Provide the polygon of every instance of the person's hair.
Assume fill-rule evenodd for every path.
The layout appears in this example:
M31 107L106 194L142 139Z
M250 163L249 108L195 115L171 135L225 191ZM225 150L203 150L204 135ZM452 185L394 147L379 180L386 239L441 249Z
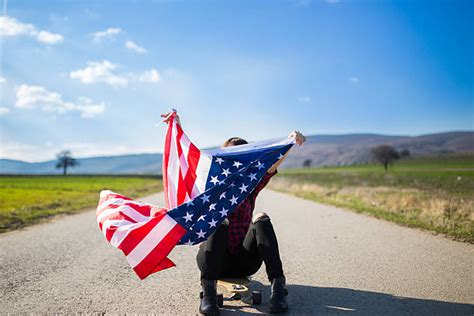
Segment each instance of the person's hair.
M237 146L238 145L248 144L249 143L245 140L239 137L231 137L233 138L229 138L227 141L226 140L222 146L223 147Z

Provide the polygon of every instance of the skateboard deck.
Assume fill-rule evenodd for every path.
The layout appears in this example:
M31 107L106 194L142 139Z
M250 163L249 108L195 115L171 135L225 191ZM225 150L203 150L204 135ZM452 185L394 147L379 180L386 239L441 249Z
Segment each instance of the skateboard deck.
M251 283L250 278L229 278L219 279L217 282L217 286L224 290L224 292L230 293L230 299L235 300L240 300L245 303L257 305L261 303L262 298L261 297L261 292L251 291L249 287Z

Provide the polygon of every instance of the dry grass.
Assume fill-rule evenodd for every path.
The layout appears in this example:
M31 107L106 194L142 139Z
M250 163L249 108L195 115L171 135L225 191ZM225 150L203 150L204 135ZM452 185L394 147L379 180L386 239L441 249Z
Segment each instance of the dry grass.
M426 190L415 188L355 185L351 186L340 186L332 185L326 186L316 183L297 181L293 178L284 176L273 179L270 187L276 190L290 193L301 197L352 209L357 211L371 214L379 218L383 218L403 225L421 228L449 235L457 239L474 242L473 232L474 228L474 198L452 195L441 190Z

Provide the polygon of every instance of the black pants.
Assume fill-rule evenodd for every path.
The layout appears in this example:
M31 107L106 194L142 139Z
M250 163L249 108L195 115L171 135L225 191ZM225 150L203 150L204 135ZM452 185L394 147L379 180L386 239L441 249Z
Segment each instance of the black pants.
M206 241L201 244L196 258L198 266L201 271L201 278L211 280L215 280L220 278L245 277L255 274L265 261L266 271L270 282L275 278L283 276L282 263L279 254L277 239L272 225L269 218L265 217L251 224L242 245L237 254L233 255L228 252L228 224L222 224Z

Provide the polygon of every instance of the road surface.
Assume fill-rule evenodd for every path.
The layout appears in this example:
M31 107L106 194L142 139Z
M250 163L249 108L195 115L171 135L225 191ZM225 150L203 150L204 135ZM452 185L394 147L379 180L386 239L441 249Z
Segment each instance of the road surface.
M335 314L340 313L363 314L419 314L474 315L474 289L473 284L474 246L424 232L402 227L366 216L267 190L259 197L257 208L270 214L278 236L289 292L290 314ZM140 281L127 264L121 252L107 243L98 228L95 219L95 212L91 210L80 214L56 218L52 221L17 231L0 235L0 313L126 313L196 314L199 301L199 274L195 262L196 247L178 246L169 257L178 265ZM269 289L263 266L255 277L255 287L264 293L264 304L255 308L243 305L238 302L226 302L222 315L267 313ZM163 205L162 193L143 199L154 204Z

